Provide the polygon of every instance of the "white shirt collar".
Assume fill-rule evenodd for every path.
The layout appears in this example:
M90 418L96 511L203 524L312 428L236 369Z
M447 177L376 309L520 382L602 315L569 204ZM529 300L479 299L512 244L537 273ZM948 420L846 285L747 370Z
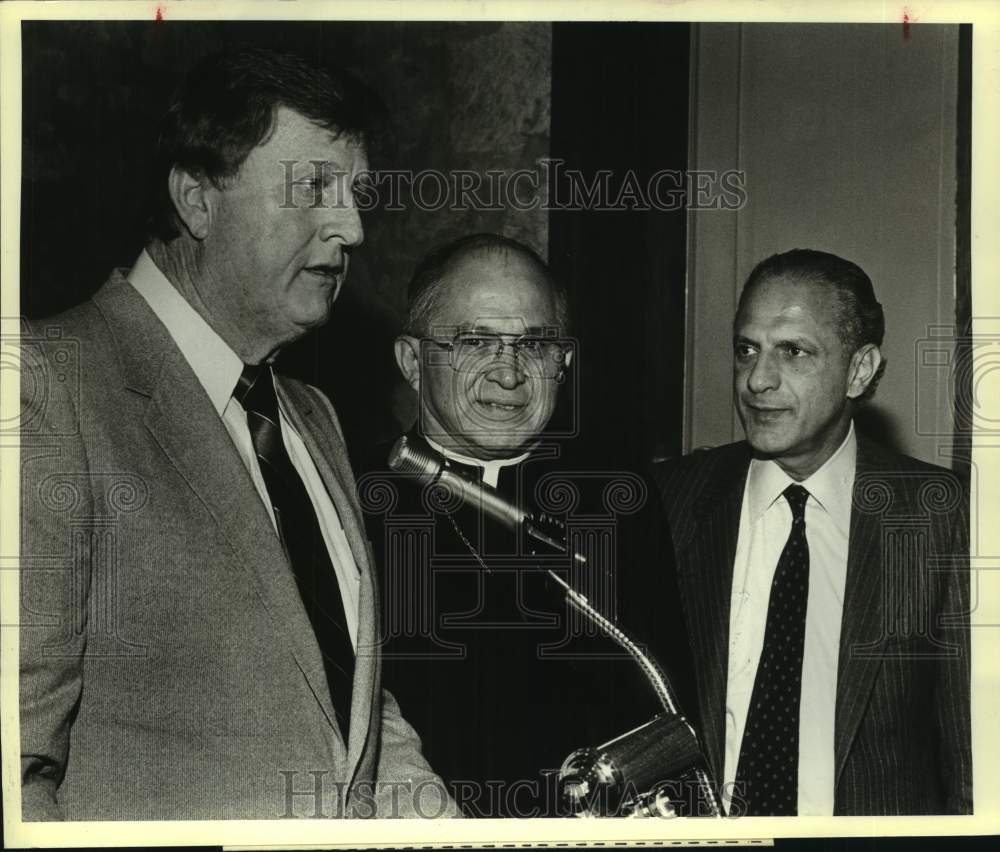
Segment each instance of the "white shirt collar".
M822 466L804 481L798 483L808 491L812 499L826 511L842 533L849 536L851 511L857 452L857 441L852 420L848 432L840 446ZM786 488L795 482L775 461L753 459L750 465L747 487L751 522L755 522L779 499Z
M242 360L190 304L156 265L144 249L127 277L132 286L140 293L163 324L194 372L219 416L223 414L243 369Z
M518 464L526 459L530 454L530 450L516 457L504 459L482 460L463 455L452 450L445 448L429 437L425 436L427 443L438 452L450 460L463 464L483 468L483 479L485 483L495 487L499 479L499 471L505 467Z

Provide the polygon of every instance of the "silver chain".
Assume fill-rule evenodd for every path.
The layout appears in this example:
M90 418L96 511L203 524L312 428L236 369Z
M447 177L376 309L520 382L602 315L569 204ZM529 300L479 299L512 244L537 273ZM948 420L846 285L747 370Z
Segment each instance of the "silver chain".
M493 573L487 565L475 548L462 531L454 519L453 515L449 514L447 516L453 529L482 568L487 573Z

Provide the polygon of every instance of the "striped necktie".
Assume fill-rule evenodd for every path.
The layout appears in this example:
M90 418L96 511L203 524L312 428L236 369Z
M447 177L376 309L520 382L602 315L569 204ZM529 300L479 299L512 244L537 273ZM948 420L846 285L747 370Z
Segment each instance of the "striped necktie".
M348 630L340 587L309 495L285 448L281 433L280 417L271 368L245 365L234 394L245 410L254 448L272 507L280 538L293 571L299 593L312 626L322 655L333 707L346 744L348 739L355 659L354 649Z

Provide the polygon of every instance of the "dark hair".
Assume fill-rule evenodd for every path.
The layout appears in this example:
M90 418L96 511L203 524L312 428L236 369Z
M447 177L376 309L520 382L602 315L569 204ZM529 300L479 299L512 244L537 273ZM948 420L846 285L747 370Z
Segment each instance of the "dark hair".
M382 118L382 105L370 90L341 70L315 65L292 53L250 47L213 54L200 61L176 88L159 128L152 165L148 225L149 235L167 241L179 235L178 223L168 188L168 176L174 165L206 178L219 188L237 173L251 151L266 141L273 130L276 109L283 105L326 129L364 145L375 123Z
M838 308L836 319L841 340L850 353L869 343L881 346L884 337L885 327L883 308L876 298L871 279L859 266L834 254L810 249L794 249L786 252L773 255L758 263L751 272L742 290L737 309L738 316L750 292L759 284L772 278L781 277L797 283L815 284L830 287L836 292ZM871 398L884 372L886 362L883 358L876 374L858 401Z
M565 290L552 274L547 265L533 249L514 239L492 233L480 233L461 237L435 249L420 262L408 286L407 294L408 308L406 331L415 336L422 336L429 331L428 324L435 307L442 280L447 272L460 260L477 252L502 254L513 253L535 267L550 287L555 302L556 316L561 335L568 332L568 304Z

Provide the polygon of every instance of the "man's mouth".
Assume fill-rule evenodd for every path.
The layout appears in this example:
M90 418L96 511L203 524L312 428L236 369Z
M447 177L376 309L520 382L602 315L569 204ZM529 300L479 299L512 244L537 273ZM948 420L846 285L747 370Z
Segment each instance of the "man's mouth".
M343 277L344 265L320 264L305 267L305 271L316 277L320 278L331 284L339 284Z
M788 407L769 406L747 403L746 406L754 418L767 420L774 419L791 410Z
M477 403L481 406L494 411L507 413L519 411L525 407L525 404L506 403L497 401L485 400L477 400Z

